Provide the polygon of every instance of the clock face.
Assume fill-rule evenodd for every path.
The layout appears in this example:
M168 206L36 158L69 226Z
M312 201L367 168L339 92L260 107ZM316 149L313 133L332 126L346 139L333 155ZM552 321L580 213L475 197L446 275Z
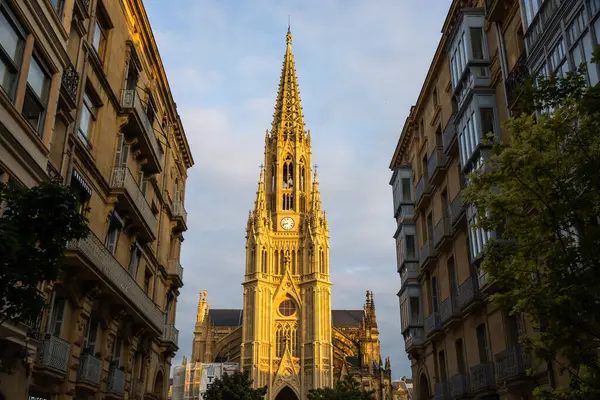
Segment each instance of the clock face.
M281 221L280 223L281 227L285 230L290 230L294 227L295 223L293 218L289 217L284 217Z

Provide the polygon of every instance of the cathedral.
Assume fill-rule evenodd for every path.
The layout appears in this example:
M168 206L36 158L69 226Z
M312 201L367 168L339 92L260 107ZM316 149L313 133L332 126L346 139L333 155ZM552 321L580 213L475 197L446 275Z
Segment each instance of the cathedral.
M246 257L242 309L209 309L206 291L200 295L191 362L234 362L249 371L256 387L267 386L269 400L306 399L310 389L334 386L337 380L346 375L354 376L366 390L375 390L377 400L392 399L391 370L389 359L382 365L373 293L368 291L363 309L353 310L332 310L329 256L329 234L327 218L321 204L317 171L312 165L311 137L305 126L292 50L292 35L288 28L286 39L287 44L271 130L266 132L264 153L254 207L248 218L246 233Z

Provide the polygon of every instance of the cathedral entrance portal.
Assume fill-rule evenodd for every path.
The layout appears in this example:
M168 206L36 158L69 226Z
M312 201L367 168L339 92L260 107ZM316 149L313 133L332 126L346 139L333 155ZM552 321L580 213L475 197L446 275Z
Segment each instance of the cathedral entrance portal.
M297 396L293 390L287 386L286 386L279 392L275 399L276 400L298 400Z

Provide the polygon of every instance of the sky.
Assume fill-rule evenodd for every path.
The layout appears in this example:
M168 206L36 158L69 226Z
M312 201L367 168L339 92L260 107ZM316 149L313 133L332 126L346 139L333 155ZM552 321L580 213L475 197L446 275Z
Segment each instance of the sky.
M290 15L295 59L306 126L311 130L313 162L318 164L322 204L329 219L332 304L333 309L362 309L367 289L373 291L380 334L382 358L391 357L393 378L412 375L400 330L398 291L401 286L396 264L393 213L389 163L411 105L415 103L441 35L441 28L451 0L144 0L145 5L196 165L189 171L185 202L188 213L188 230L185 234L181 258L184 284L178 300L176 326L179 330L179 349L172 365L179 365L184 355L190 357L199 291L207 289L210 308L241 308L245 257L245 233L248 211L253 207L263 155L265 130L270 128L285 49L285 36Z

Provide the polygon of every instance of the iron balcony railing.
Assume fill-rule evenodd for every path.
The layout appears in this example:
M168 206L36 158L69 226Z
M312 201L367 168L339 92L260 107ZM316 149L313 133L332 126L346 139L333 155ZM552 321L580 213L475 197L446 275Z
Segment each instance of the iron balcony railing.
M479 290L477 277L469 276L459 287L459 300L460 308L463 309L470 305L475 300L479 299Z
M163 332L162 339L164 342L168 342L173 343L176 347L178 344L178 337L179 333L177 329L173 324L165 324L163 328Z
M451 236L451 227L450 218L446 217L442 217L438 222L434 228L433 236L434 238L434 248L438 248L444 238Z
M136 113L143 127L144 134L148 141L156 159L160 162L162 158L162 150L160 147L156 138L152 124L149 119L144 106L141 100L138 92L134 89L123 89L121 95L121 107L125 110L131 110Z
M434 387L434 399L437 400L450 400L450 391L448 382L437 382Z
M430 180L434 180L434 178L439 171L440 168L445 168L446 160L446 156L444 153L442 146L437 146L433 151L427 163L427 170Z
M145 223L156 237L157 221L141 189L138 185L129 168L125 166L113 168L111 180L111 187L115 189L123 189L126 191L140 213Z
M434 312L425 318L425 328L426 334L428 337L430 336L441 329L441 320L440 315L438 312Z
M423 345L425 336L423 328L409 328L407 333L405 335L405 348L407 352L414 346L419 346Z
M451 210L451 222L453 226L456 225L461 218L464 214L466 208L464 203L462 199L462 191L460 191L451 202L450 208Z
M162 331L164 320L164 314L159 308L148 296L127 271L114 257L106 248L102 242L92 232L84 239L70 242L68 246L68 250L79 252L84 255L102 276L116 288L124 298L128 299L127 303L138 309L141 315L155 327L157 331Z
M70 354L70 344L66 341L53 335L47 334L43 342L42 349L40 356L39 363L43 366L53 369L62 373L66 373L68 366L68 362Z
M434 251L433 242L430 240L426 240L423 246L421 247L420 252L420 259L421 267L423 267L429 260L434 255Z
M168 262L168 274L176 276L182 281L183 275L183 268L180 263L180 259L169 259Z
M125 372L113 365L109 370L107 389L107 393L113 393L119 395L123 395L125 391Z
M488 362L471 367L470 372L470 378L471 388L473 392L476 392L492 388L495 386L494 368L494 363Z
M454 144L456 143L457 135L455 121L455 115L453 114L449 120L444 130L442 138L443 150L446 155L450 154Z
M77 378L78 382L86 383L95 386L99 385L102 369L102 363L101 359L90 354L83 354L80 359L78 374Z
M442 302L440 308L441 320L442 324L446 323L450 318L460 315L460 308L458 296L452 295Z
M421 176L421 177L417 183L415 191L416 195L416 201L417 205L422 199L422 198L425 194L429 194L431 190L431 188L428 177L426 176Z
M524 349L518 344L495 355L494 359L496 366L496 377L499 382L514 378L520 375L524 375L530 366L530 361L528 356Z
M506 91L509 107L514 105L519 93L519 89L523 82L527 79L529 75L529 71L527 67L527 54L525 50L523 52L508 75L506 79L505 84Z
M451 377L450 382L450 392L451 398L455 399L465 397L470 393L469 383L467 375L458 374Z
M74 105L76 102L77 90L79 82L79 75L75 68L72 64L68 64L70 65L63 71L61 82L61 86L62 88L69 98L69 99Z

